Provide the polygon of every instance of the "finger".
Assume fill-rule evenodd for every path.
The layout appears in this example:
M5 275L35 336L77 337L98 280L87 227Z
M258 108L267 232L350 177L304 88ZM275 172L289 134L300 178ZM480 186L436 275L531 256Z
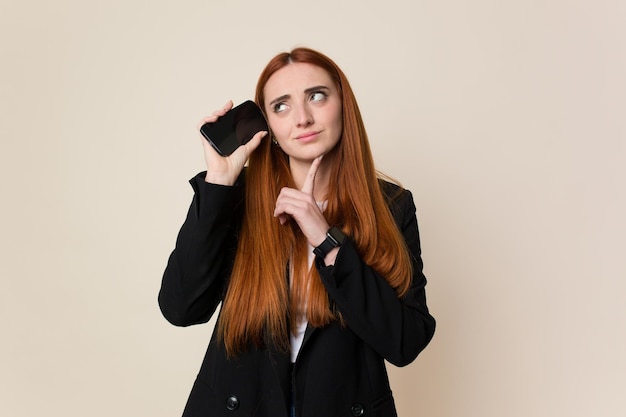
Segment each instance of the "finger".
M282 224L284 223L283 219L294 214L294 206L297 205L297 199L292 193L301 193L301 192L287 187L283 187L280 192L277 198L274 210L273 216L280 219Z
M232 100L228 100L223 107L215 111L209 116L204 117L200 122L197 127L198 131L205 123L213 123L231 109L232 109L233 105Z
M284 210L284 209L280 207L281 205L279 202L281 198L279 194L279 197L276 206L275 205L273 216L278 219L281 225L284 225L287 220L288 216L288 215Z
M283 225L290 219L292 215L289 211L290 211L290 208L288 204L278 204L275 208L273 216L278 219L281 225Z
M260 144L263 138L264 138L268 135L268 131L259 131L253 136L251 140L246 143L243 147L245 147L248 156L249 155L260 145Z
M268 132L266 131L259 131L254 135L252 139L245 144L237 148L231 155L235 158L241 158L245 162L248 158L251 153L259 146L263 138L267 136Z
M281 215L285 215L296 218L303 218L307 216L307 213L311 213L313 207L315 212L320 210L315 203L311 195L307 194L295 189L284 187L280 192L277 198L274 211L274 217L278 217Z
M231 110L233 106L233 102L232 100L228 100L223 107L215 111L213 114L220 115L220 116Z
M307 174L306 178L301 191L307 194L313 195L313 191L315 179L316 174L322 159L324 155L320 155L320 156L314 159Z

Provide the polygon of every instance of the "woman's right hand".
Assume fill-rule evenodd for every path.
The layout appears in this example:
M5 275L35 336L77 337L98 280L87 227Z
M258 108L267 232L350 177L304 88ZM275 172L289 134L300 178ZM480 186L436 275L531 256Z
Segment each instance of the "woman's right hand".
M261 131L256 133L250 141L239 147L229 156L223 156L218 153L204 137L200 134L204 150L205 159L207 167L206 182L223 185L233 185L241 172L251 153L258 147L262 139L269 132ZM214 123L222 116L233 107L233 102L229 100L221 109L217 110L210 116L203 118L198 126L198 132L203 124L208 123Z

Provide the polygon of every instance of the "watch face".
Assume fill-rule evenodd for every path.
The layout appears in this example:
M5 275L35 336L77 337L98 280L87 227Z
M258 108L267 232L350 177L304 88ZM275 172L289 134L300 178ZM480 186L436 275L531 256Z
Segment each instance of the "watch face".
M318 257L323 259L332 249L341 245L345 239L345 235L343 233L340 229L336 227L332 227L326 234L326 239L317 247L313 251Z
M345 236L341 230L337 227L332 227L328 232L328 236L333 239L335 244L334 246L338 246L342 244L345 238Z

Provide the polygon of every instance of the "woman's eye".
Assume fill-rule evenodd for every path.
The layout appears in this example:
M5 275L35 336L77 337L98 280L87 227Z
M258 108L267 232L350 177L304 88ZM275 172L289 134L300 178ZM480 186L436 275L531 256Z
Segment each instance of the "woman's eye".
M322 92L316 92L311 95L311 100L314 101L321 101L325 99L326 98L326 94Z
M284 103L278 103L273 106L273 112L278 113L284 111L287 107L288 106Z

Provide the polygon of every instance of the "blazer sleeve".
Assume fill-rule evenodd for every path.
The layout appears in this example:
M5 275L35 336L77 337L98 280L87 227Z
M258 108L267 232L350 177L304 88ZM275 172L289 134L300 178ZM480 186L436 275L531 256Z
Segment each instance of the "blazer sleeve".
M178 326L186 326L207 322L212 316L223 297L225 285L231 270L237 243L237 234L243 208L243 186L239 184L234 186L225 186L207 183L202 172L189 181L194 190L194 196L185 220L178 234L175 247L168 260L158 297L159 306L165 318L171 323Z
M415 205L411 193L404 189L391 206L392 212L404 238L413 260L413 274L410 289L401 299L385 279L364 263L353 244L347 238L340 249L334 266L326 266L318 260L316 264L329 295L341 313L348 327L375 351L395 366L405 366L412 362L431 340L435 330L435 320L429 312L426 302L425 290L426 280L424 275Z

